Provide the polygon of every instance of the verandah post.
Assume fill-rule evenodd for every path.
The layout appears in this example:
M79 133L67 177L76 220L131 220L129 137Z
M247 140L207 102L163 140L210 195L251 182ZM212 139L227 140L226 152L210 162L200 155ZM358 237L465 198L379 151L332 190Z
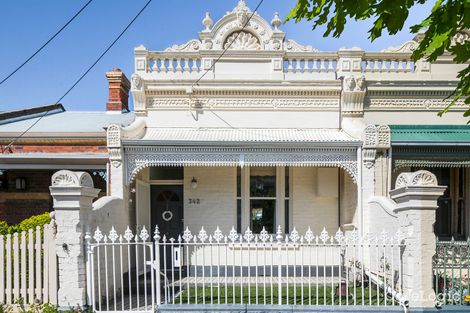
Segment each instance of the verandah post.
M91 176L85 172L74 172L66 170L62 170L55 173L52 177L52 184L50 191L53 198L53 205L55 212L55 217L57 226L56 243L56 249L58 260L59 281L58 300L59 309L68 309L72 307L83 307L87 305L86 288L87 284L86 269L86 260L87 256L85 244L85 233L92 207L93 198L96 198L100 190L94 188Z
M395 189L390 191L390 196L398 204L395 210L399 219L400 229L404 236L403 267L403 287L404 295L409 301L410 306L416 308L435 307L435 293L433 289L433 276L432 259L436 250L436 244L433 226L435 222L436 210L438 206L437 200L444 192L447 187L443 186L439 186L435 175L427 171L418 171L411 173L403 173L399 175L396 181Z

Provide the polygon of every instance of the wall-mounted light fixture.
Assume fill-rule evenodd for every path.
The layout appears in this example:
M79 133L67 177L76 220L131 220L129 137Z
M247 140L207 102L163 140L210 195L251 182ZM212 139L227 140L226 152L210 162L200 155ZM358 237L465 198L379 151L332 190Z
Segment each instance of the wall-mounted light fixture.
M198 185L198 182L194 176L191 181L191 187L192 189L196 189Z
M15 186L17 190L25 190L26 188L26 179L23 177L18 177L20 178L16 178L15 182Z

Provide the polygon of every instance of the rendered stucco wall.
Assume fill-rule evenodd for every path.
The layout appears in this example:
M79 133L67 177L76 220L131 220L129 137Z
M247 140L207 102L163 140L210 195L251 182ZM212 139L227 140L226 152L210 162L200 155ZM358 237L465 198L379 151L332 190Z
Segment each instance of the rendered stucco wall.
M232 167L185 167L184 176L184 221L185 227L189 227L192 232L199 232L202 225L208 233L213 233L217 226L224 232L228 232L234 225L236 228L236 168ZM198 185L196 189L191 189L191 181L193 177L197 179ZM189 203L191 199L196 200L196 203ZM199 204L197 204L197 199L199 199Z

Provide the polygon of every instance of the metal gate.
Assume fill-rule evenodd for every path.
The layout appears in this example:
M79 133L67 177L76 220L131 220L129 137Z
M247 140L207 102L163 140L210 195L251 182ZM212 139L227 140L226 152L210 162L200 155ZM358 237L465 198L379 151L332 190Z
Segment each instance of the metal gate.
M152 240L144 227L137 236L128 228L121 237L113 227L107 236L97 229L93 236L87 236L88 248L88 278L89 302L97 312L126 311L153 312L156 308L173 310L175 306L214 305L294 305L349 306L405 306L408 302L402 294L402 233L391 234L383 233L361 237L355 230L345 235L341 230L331 235L325 229L316 236L309 228L305 234L299 234L295 229L289 234L284 234L279 227L276 234L270 234L264 229L257 235L248 228L244 234L239 234L233 229L225 236L218 227L212 235L203 229L193 235L188 228L176 238L161 237L157 226Z
M93 235L87 234L86 238L88 255L87 264L87 290L88 304L92 306L94 311L101 312L111 311L120 312L128 311L149 312L155 312L156 295L155 284L156 267L154 243L150 239L148 232L144 226L139 234L134 235L128 227L121 236L113 227L108 235L104 235L98 227Z

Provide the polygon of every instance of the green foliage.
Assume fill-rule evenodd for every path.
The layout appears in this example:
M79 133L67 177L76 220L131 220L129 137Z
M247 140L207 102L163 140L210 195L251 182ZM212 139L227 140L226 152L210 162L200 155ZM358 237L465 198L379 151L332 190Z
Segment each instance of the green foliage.
M304 19L313 22L313 30L322 25L326 25L325 37L329 36L338 37L342 34L348 18L357 20L373 19L373 25L369 32L369 37L372 41L381 36L384 30L393 35L402 29L409 15L409 10L417 4L422 4L427 0L298 0L296 5L287 16L286 21L291 20L298 22ZM410 27L410 31L416 34L424 31L424 35L412 57L414 61L424 58L429 61L433 61L447 51L453 55L456 63L464 64L470 62L470 42L457 43L453 40L458 33L470 29L470 0L437 0L428 17L418 24ZM449 106L439 113L440 117L454 105L456 101L462 98L470 106L470 64L465 69L461 70L458 75L459 82L453 94L453 99ZM470 107L463 116L470 116Z
M23 231L27 231L32 228L34 229L38 226L42 227L46 224L50 223L50 215L47 211L45 213L38 215L33 216L24 220L17 225L17 228L19 232Z
M14 304L0 304L0 313L60 313L58 312L65 313L90 313L94 312L90 309L85 309L78 307L71 307L66 310L59 310L57 306L48 303L40 304L34 304L28 305L24 304L23 298L18 298Z
M38 226L42 227L46 224L50 223L50 216L48 212L42 214L33 216L24 220L16 225L9 225L4 221L0 221L0 235L12 234L16 232L28 231L30 229L34 229Z
M0 221L0 235L5 235L9 233L9 230L10 226L4 221ZM1 310L0 313L2 313Z

